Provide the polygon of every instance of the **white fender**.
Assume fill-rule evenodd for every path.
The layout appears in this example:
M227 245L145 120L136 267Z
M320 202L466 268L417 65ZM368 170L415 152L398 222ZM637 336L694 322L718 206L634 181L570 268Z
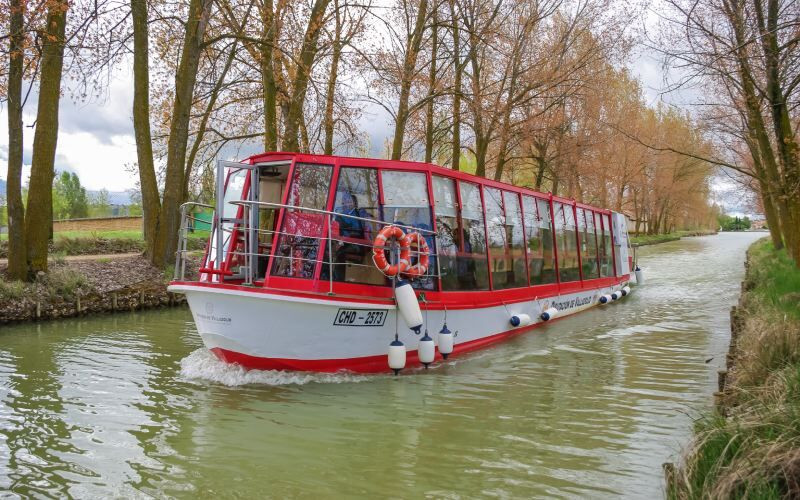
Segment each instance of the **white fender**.
M551 307L547 309L541 314L541 319L544 321L548 321L554 317L558 314L558 310L553 307Z
M410 329L417 331L422 327L423 319L419 303L412 287L409 282L402 281L398 281L395 291L395 297L398 309L405 322Z
M622 295L625 296L629 295L631 291L630 287L626 285L626 286L621 289Z
M418 353L419 361L426 366L434 361L435 355L435 345L433 339L426 333L420 340L418 348Z
M388 365L396 374L405 367L406 361L406 349L403 343L398 340L395 340L390 344L388 354Z
M621 291L617 290L619 291L614 291L611 295L612 300L617 300L621 298L622 296L622 295Z
M530 325L532 321L530 316L526 314L518 314L520 315L515 315L510 318L510 322L512 326L517 327L525 326Z
M635 273L636 281L637 285L642 285L645 283L645 279L644 274L642 269L636 268Z
M607 294L604 294L606 295L602 295L599 299L599 302L602 304L607 304L607 303L612 301L613 300L611 295Z
M438 334L438 345L439 351L445 359L453 352L454 346L454 337L453 333L448 330L446 324Z

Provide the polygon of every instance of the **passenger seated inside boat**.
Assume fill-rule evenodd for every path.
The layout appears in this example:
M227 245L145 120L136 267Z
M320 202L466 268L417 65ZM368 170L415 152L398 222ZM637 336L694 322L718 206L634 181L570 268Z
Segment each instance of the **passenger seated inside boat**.
M387 281L383 274L374 266L371 259L373 239L381 228L375 223L357 219L356 217L371 219L376 219L379 204L377 170L368 168L342 167L339 176L333 210L337 215L333 217L331 232L333 239L331 244L332 258L328 254L328 248L324 249L326 256L324 262L332 261L333 281L379 285L385 285ZM320 279L329 280L330 270L328 265L322 265Z
M371 214L358 206L358 199L353 193L345 192L341 197L341 207L335 207L334 211L340 214L334 217L334 235L338 234L340 240L336 245L333 273L335 281L345 281L346 277L347 263L365 264L365 257L369 252L372 239L372 233L371 224L358 218L371 218ZM346 240L355 240L351 242Z

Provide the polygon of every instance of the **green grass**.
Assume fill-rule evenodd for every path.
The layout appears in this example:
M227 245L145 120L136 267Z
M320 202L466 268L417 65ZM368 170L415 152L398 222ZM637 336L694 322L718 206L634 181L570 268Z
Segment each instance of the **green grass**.
M728 375L729 382L723 396L724 414L714 413L700 418L695 424L695 438L680 467L671 477L668 486L668 497L684 499L719 498L796 498L800 496L800 310L800 305L786 299L796 300L800 291L800 273L784 251L776 251L767 238L753 244L748 252L748 267L745 290L739 308L742 325L736 342L734 368Z
M69 238L75 239L78 238L94 238L117 239L134 239L141 240L143 236L142 230L106 230L104 231L62 231L54 233L54 239ZM206 239L210 236L210 232L205 230L201 231L200 230L188 234L189 238L194 239ZM8 234L0 234L0 240L8 240Z
M800 319L800 270L796 267L785 249L776 252L770 240L764 238L752 246L749 251L751 271L748 276L748 286L766 302L784 313Z
M110 230L108 231L65 231L55 233L50 248L50 254L71 255L112 254L140 252L144 250L143 232L136 230ZM196 231L188 234L188 249L193 250L204 249L210 235L209 231ZM0 258L5 258L7 249L7 238L1 238L0 243Z

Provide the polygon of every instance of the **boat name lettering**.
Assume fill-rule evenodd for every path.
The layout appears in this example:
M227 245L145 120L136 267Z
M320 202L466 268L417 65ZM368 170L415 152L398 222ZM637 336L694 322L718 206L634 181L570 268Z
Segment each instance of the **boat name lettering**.
M551 306L560 311L576 307L580 307L591 303L592 297L590 296L586 296L584 297L580 297L574 298L570 300L566 300L559 302L553 302Z
M333 324L335 326L361 326L372 327L383 326L386 320L387 312L384 310L350 309L338 309Z
M204 320L209 321L220 323L231 323L232 319L229 317L219 317L212 314L212 315L197 313L196 316Z

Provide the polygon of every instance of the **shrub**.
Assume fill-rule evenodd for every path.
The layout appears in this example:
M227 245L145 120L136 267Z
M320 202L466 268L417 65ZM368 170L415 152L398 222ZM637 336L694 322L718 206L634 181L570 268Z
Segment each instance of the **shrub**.
M0 300L18 300L24 296L26 287L24 283L20 281L7 281L0 279Z
M86 294L91 290L91 286L86 276L75 270L65 267L55 267L49 272L38 278L38 282L46 288L47 292L51 298L59 297L66 301L71 301L77 296Z

